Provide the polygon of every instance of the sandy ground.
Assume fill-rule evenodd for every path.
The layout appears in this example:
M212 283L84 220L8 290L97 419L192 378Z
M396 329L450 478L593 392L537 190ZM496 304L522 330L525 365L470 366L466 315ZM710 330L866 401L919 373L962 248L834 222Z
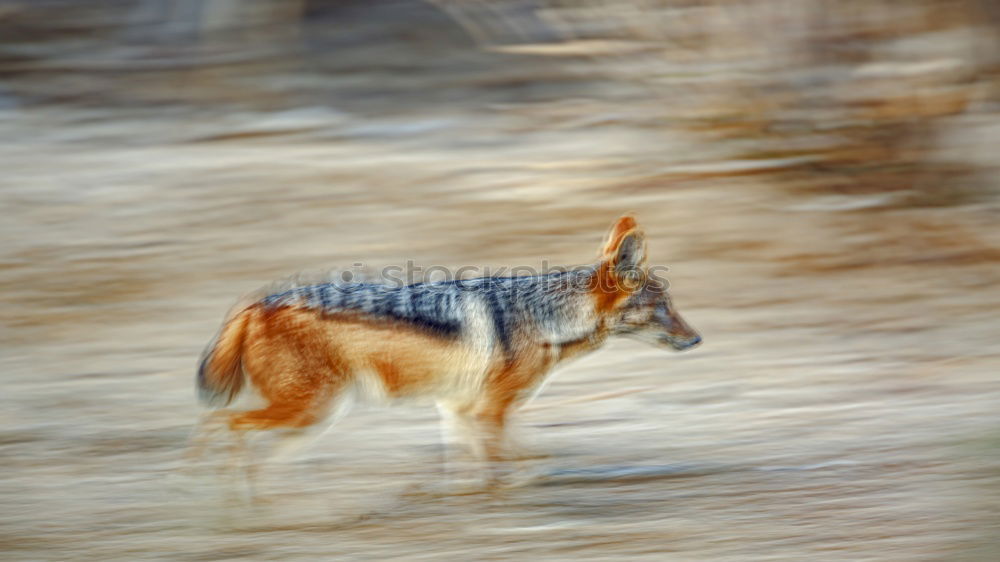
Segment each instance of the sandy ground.
M429 559L868 560L990 560L1000 555L1000 407L998 325L1000 236L995 205L983 203L947 208L866 207L863 198L787 191L756 176L698 177L689 167L725 164L656 129L620 117L573 121L573 103L550 107L570 116L548 125L511 107L364 118L323 109L240 115L193 112L10 111L0 115L2 356L3 387L0 412L0 556L13 560ZM588 262L614 217L634 209L649 232L652 262L670 266L675 304L706 339L701 349L680 355L622 340L559 371L547 390L518 417L524 440L553 456L530 463L539 479L502 493L437 497L422 490L441 479L438 417L432 405L358 409L290 464L268 467L261 505L242 507L226 498L224 481L173 479L188 434L201 411L193 395L194 364L236 297L294 271L392 264L511 266Z

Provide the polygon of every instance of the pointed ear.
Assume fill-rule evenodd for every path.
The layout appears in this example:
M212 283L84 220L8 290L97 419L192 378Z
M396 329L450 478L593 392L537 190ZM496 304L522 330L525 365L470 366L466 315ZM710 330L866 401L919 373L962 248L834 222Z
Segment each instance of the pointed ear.
M644 235L638 229L625 232L618 241L617 248L606 259L610 266L610 270L619 287L632 291L638 289L642 284L645 278L645 262L646 256Z
M625 236L629 233L634 231L638 231L638 225L633 215L627 214L619 218L612 227L607 237L601 253L603 258L608 259L617 254L620 246Z
M639 230L634 230L627 233L623 236L615 254L611 258L614 269L619 272L634 270L640 268L645 262L646 256L644 235Z
M625 215L615 223L602 250L602 259L609 263L612 274L625 289L633 290L640 286L644 277L643 267L646 259L645 238L633 216Z

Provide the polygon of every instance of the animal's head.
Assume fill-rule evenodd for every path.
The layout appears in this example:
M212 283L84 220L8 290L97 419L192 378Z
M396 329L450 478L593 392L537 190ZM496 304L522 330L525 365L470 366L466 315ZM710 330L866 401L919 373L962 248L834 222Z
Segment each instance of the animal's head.
M634 218L630 214L620 218L612 228L601 251L601 259L594 289L594 294L612 333L630 336L655 345L668 347L680 351L694 347L702 341L700 335L682 319L674 307L668 294L665 280L651 275L646 263L646 248L645 237Z

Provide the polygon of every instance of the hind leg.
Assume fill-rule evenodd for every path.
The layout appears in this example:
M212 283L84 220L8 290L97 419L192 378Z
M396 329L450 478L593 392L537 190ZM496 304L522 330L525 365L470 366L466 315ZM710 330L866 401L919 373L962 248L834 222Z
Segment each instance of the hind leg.
M217 476L234 483L244 475L246 487L251 497L254 474L254 469L250 460L250 450L246 441L246 436L241 432L233 432L229 430L229 420L239 412L224 409L209 412L201 418L192 431L188 444L182 456L182 465L171 478L182 477L186 479L197 478L201 472L200 464L209 448L225 450L227 460L215 466ZM239 486L227 488L227 495L240 496ZM188 490L193 482L185 479L183 488ZM211 490L218 490L217 485L211 485Z
M229 421L232 416L238 413L232 410L223 409L207 412L195 426L189 438L187 446L182 456L184 464L182 472L191 475L194 471L194 465L203 459L207 450L211 446L223 441L222 445L230 451L230 456L243 454L240 446L242 442L237 435L229 431Z
M185 462L189 464L200 460L211 443L212 437L225 430L228 422L228 418L231 412L227 410L218 410L209 412L201 418L192 431L188 441L188 445L183 455Z
M228 461L219 466L220 473L244 481L247 494L252 500L255 494L259 470L249 443L250 431L260 432L269 431L277 437L277 447L286 452L300 447L302 443L313 438L332 424L324 422L330 418L343 416L350 402L349 398L335 391L337 385L328 383L313 386L309 392L286 393L278 392L273 389L264 397L270 401L266 407L250 411L218 410L208 413L202 420L192 435L191 444L184 455L187 462L192 463L202 458L207 448L214 443L220 443L228 449Z
M229 416L228 425L229 429L236 439L237 445L233 450L233 458L239 458L243 465L248 484L251 490L256 486L256 477L259 472L257 464L250 456L250 452L244 443L249 431L274 431L278 440L275 450L287 455L312 439L329 425L322 423L328 419L330 410L327 404L328 399L321 402L311 401L304 403L299 401L273 402L264 408L243 412L234 412ZM267 457L274 457L274 451Z
M278 440L269 455L269 459L280 462L292 460L298 452L317 439L349 413L355 401L353 394L345 392L331 399L331 407L311 425L304 427L293 428L283 431L277 436Z

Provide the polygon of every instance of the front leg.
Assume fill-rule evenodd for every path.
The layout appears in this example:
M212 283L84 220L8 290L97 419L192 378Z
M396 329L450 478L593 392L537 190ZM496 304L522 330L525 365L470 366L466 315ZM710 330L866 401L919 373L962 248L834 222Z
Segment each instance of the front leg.
M442 417L442 435L444 443L444 472L448 487L454 493L466 493L492 487L499 483L503 475L507 472L506 463L514 459L508 446L507 435L509 415L513 408L513 401L500 394L487 392L473 402L456 404L445 401L438 401L438 407ZM466 445L474 465L471 475L458 449L459 442Z
M527 345L516 351L487 376L482 393L477 401L472 413L483 462L487 464L490 480L496 482L499 473L508 470L503 462L541 456L536 454L532 455L511 446L508 425L511 412L518 406L526 402L542 388L546 376L560 359L559 347L542 343Z

